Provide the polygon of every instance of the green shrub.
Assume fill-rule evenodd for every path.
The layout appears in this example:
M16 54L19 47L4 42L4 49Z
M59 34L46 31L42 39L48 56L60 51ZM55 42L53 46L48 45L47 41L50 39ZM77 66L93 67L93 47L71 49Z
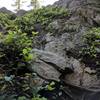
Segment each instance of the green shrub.
M13 18L14 15L9 15L5 13L0 13L0 24L6 29L10 27L13 27L11 26L15 23L14 22L15 17Z
M5 26L9 25L10 22L9 17L7 14L0 13L0 25L1 23L4 27Z
M11 68L17 68L23 65L24 66L28 66L28 65L31 61L33 58L33 54L31 53L32 47L32 42L31 38L27 37L27 34L25 33L18 32L12 31L8 31L10 32L6 35L2 35L1 33L0 40L0 63L3 67L3 69L7 69L11 70Z
M37 88L35 88L34 84L32 84L33 81L31 80L34 80L34 73L31 67L31 62L33 62L36 57L37 56L33 53L32 52L32 41L31 37L28 37L26 33L22 33L19 31L9 31L7 35L5 35L1 33L0 36L0 70L2 70L3 77L0 77L0 93L6 93L3 95L5 95L4 97L9 98L14 98L9 100L15 100L16 96L21 98L17 99L20 100L24 98L27 98L24 100L29 100L33 97L33 93L36 97L37 96L37 92L34 91L37 91ZM9 93L9 97L8 97L8 93ZM23 98L21 97L19 96L23 96ZM28 97L26 96L27 94L28 96ZM36 89L33 89L34 88ZM5 91L7 92L4 92Z
M85 45L82 49L81 55L82 53L82 59L88 66L96 68L97 67L100 65L100 28L93 28L91 29L90 29L84 37L84 41Z
M48 24L55 19L59 18L63 18L67 16L68 16L68 10L64 9L65 8L53 7L43 7L43 8L35 10L33 10L29 12L25 15L21 17L16 19L15 22L18 27L19 30L20 28L22 32L25 32L31 34L33 30L34 31L38 31L35 29L35 24L39 23L44 30L46 26L47 27Z

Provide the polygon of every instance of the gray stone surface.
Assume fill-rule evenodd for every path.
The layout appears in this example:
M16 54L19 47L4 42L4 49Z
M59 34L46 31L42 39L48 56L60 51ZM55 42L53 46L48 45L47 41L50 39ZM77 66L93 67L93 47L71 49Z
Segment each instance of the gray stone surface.
M69 66L66 66L66 59L65 58L60 56L55 53L50 52L48 51L49 52L35 49L34 48L33 52L34 51L36 55L37 53L38 58L43 61L47 63L49 63L53 64L57 67L59 67L56 69L60 69L63 70L67 67Z
M99 86L100 82L97 78L96 73L91 74L90 71L93 72L90 68L90 70L88 70L88 74L86 70L87 70L87 69L84 64L80 63L78 60L71 58L70 62L73 64L74 69L74 73L70 74L71 75L66 75L65 82L75 85L79 86L88 87L92 87Z
M60 74L61 75L63 74L57 70L59 69L63 69L63 70L68 67L69 68L74 70L74 73L70 74L67 74L67 69L65 73L66 74L65 77L65 82L71 84L79 86L90 87L94 87L100 84L100 82L97 78L96 73L95 74L94 70L89 69L88 71L87 68L87 67L78 60L72 57L65 59L67 58L62 57L59 55L55 53L45 51L34 49L33 51L37 54L38 58L35 62L33 67L34 71L38 73L40 75L47 79L52 79L58 81L59 81ZM55 66L56 64L56 68ZM92 72L94 73L91 73Z
M67 7L67 8L75 10L75 8L82 7L82 6L86 6L88 3L89 5L88 6L91 5L89 6L94 5L99 5L100 3L100 1L98 0L60 0L56 2L55 3L54 5L63 7Z
M85 69L86 66L81 63L79 59L77 59L78 54L80 49L83 44L83 40L82 38L84 34L85 34L89 27L94 27L95 25L100 26L100 12L99 14L100 8L100 0L59 0L53 5L66 7L68 8L72 11L72 15L67 19L68 18L61 20L59 18L59 21L55 19L49 25L50 28L51 26L54 31L53 32L58 29L58 34L56 31L56 33L49 32L45 35L44 36L46 40L46 43L43 49L44 50L36 50L35 48L34 52L38 55L39 61L34 64L40 67L36 67L37 71L48 78L51 78L59 80L59 76L63 73L59 73L59 71L55 68L62 69L64 70L66 67L75 69L74 70L74 73L67 75L66 74L65 80L66 82L71 84L84 86L86 87L95 86L100 83L98 79L97 78L96 73L90 74L91 70L89 70ZM86 5L87 3L88 5L88 6ZM54 66L56 65L56 68ZM67 74L67 72L64 73ZM69 51L68 53L66 52ZM74 14L73 12L74 10ZM52 66L51 64L52 62ZM70 55L72 56L69 56ZM43 67L44 66L46 67ZM44 74L45 73L47 74Z
M36 60L36 62L35 62L33 67L34 71L40 75L41 76L47 79L52 79L58 81L59 81L59 78L60 74L56 69L44 62L40 60Z

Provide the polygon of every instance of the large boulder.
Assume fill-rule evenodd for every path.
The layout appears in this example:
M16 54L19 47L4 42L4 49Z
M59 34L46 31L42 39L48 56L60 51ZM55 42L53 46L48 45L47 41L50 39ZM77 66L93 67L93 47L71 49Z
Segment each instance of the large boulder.
M34 49L33 48L33 52L35 52L35 55L36 53L38 59L36 59L35 63L34 61L34 66L33 67L34 71L47 79L53 79L59 81L60 75L66 70L66 73L64 74L70 74L68 73L67 72L68 71L72 71L73 73L73 69L71 65L67 63L66 64L66 60L63 56L62 58L61 56L54 53L40 50Z
M90 87L99 86L100 82L97 78L96 73L96 71L95 70L91 70L91 69L84 66L86 65L82 63L78 60L72 57L68 58L61 57L59 54L45 51L34 49L33 50L37 56L37 58L33 65L33 69L37 74L45 79L52 80L60 81L60 80L64 79L66 84L67 83L72 84L78 86Z
M40 76L41 76L46 79L59 81L59 76L60 78L61 73L57 71L54 67L40 60L36 60L36 62L35 62L33 67L32 67L35 72Z
M81 62L76 59L72 58L70 58L70 63L72 63L74 68L74 73L67 75L66 74L65 81L67 83L72 84L78 86L88 87L92 87L99 86L100 82L100 80L97 79L96 72L95 70L91 70L89 67L85 67L85 64L81 63L79 63Z
M57 69L61 69L64 70L66 66L66 60L62 57L54 53L47 51L49 52L45 51L40 50L36 49L32 50L40 57L38 58L48 63L56 64L54 65L60 67Z

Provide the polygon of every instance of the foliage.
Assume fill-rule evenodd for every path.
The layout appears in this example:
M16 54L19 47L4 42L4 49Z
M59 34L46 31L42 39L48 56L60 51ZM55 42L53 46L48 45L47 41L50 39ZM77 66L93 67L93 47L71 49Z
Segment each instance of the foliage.
M12 68L21 67L18 65L24 64L25 66L30 62L27 62L32 60L32 56L34 55L31 54L32 46L32 40L27 37L26 33L23 33L23 34L19 32L9 31L10 32L6 35L2 35L1 33L0 50L0 65L1 63L4 67L4 69Z
M26 95L29 95L28 99L29 98L33 96L33 94L32 87L30 87L30 84L33 83L29 80L31 79L33 80L34 78L32 74L33 72L30 63L34 60L35 56L33 52L32 54L32 42L31 38L28 37L26 33L22 33L19 31L9 31L7 35L0 34L0 72L2 71L1 75L3 75L0 79L0 93L4 93L6 96L5 96L7 99L7 95L10 93L11 97L15 94L18 96L23 94L27 97ZM15 95L14 98L16 97Z
M100 28L93 28L91 29L90 29L84 37L84 43L86 44L82 49L82 53L81 51L82 56L82 60L89 66L93 68L94 67L95 68L99 66L100 64Z
M53 91L55 89L54 85L56 84L53 82L52 82L46 86L46 89L50 91Z
M18 29L21 29L22 32L25 32L30 34L34 31L39 31L35 29L35 25L38 24L40 24L43 29L45 29L45 25L46 26L52 21L56 18L62 18L67 16L68 15L68 11L66 9L57 7L43 7L43 8L35 10L33 10L20 18L17 18L15 21L16 25L18 25Z
M6 27L5 28L10 25L11 21L10 18L11 20L11 16L7 14L1 13L0 14L0 24L4 26L2 27Z
M35 97L31 99L34 100L47 100L47 99L43 97L43 98L38 97Z
M33 80L34 82L36 75L35 77L33 70L32 72L31 64L31 60L32 62L35 58L36 57L34 53L32 53L32 39L29 37L28 37L26 33L21 33L19 29L18 31L9 31L7 35L0 34L0 66L0 72L2 69L2 74L0 73L2 75L3 75L0 79L0 94L2 94L1 98L3 98L0 100L4 100L6 98L8 100L32 100L47 100L44 98L40 98L37 93L38 92L38 88L35 86ZM34 31L33 35L38 33L36 33Z
M17 27L14 22L14 21L16 17L16 15L14 14L12 14L0 13L0 26L4 29L6 30L4 31L11 30L16 30L17 28Z

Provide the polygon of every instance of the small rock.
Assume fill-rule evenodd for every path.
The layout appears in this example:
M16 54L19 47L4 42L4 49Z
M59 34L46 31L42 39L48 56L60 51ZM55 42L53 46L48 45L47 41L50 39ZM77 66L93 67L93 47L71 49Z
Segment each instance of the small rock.
M90 67L87 67L84 69L86 73L91 74L96 74L96 70L91 69Z

